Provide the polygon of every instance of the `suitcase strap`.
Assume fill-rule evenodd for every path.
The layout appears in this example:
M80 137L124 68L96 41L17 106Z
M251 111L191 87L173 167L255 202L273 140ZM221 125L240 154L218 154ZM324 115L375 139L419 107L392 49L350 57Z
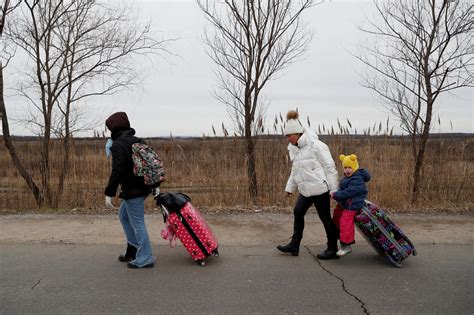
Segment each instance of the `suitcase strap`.
M184 217L181 212L182 211L177 211L176 213L180 219L183 225L186 229L197 245L204 254L207 257L211 256L210 254L205 247L202 242L198 237Z
M387 238L393 243L395 247L404 257L405 258L409 256L405 249L399 245L399 244L390 234L385 228L365 205L362 209L363 212L371 218L371 219Z

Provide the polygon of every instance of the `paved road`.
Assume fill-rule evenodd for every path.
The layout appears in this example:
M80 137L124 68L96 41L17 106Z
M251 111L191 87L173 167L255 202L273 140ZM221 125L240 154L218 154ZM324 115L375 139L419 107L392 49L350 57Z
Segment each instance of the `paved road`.
M201 267L192 262L181 246L173 249L162 245L154 245L153 250L158 257L155 268L144 270L130 270L115 258L123 247L114 245L54 244L16 244L0 243L0 314L91 314L95 313L226 314L311 314L332 313L371 314L474 314L474 308L474 257L472 244L417 245L418 256L409 258L401 269L393 267L377 256L367 244L359 243L352 254L338 261L317 261L314 256L324 247L319 246L305 246L298 257L282 256L271 246L253 246L225 245L220 248L221 257L210 260L206 267Z

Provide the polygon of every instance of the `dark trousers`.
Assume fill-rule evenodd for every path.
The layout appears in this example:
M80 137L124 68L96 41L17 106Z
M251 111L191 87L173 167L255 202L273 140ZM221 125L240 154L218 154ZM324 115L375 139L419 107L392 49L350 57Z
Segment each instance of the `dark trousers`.
M300 194L297 199L294 209L294 232L293 237L300 239L302 240L305 223L304 216L312 204L314 204L320 219L324 226L327 238L328 249L337 249L337 240L338 238L336 226L331 217L330 208L330 197L329 192L325 193L320 195L306 197Z

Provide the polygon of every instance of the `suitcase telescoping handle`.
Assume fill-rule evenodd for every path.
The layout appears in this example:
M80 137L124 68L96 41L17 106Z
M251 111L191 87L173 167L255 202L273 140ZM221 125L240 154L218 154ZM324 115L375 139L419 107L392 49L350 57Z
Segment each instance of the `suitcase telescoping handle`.
M160 204L160 206L162 213L165 224L169 215L169 212L164 205Z
M159 195L160 191L159 187L155 187L157 188L153 188L152 193L153 197L154 196L158 203L160 207L163 217L164 222L166 223L167 219L169 215L169 212L164 205L160 202L159 201L156 197Z

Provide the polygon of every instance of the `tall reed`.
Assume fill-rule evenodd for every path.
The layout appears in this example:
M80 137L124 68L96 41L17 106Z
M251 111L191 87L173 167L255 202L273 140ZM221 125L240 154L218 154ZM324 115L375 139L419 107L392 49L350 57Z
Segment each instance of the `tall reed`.
M321 135L320 139L328 144L340 175L342 171L338 158L339 154L357 153L361 167L367 168L373 176L369 184L369 199L391 209L474 209L472 197L474 193L474 136L434 138L429 141L423 173L424 178L420 203L413 205L409 203L412 166L410 139L382 132L377 135L378 125L361 135L357 136L346 134L349 128L341 125L342 133L332 134L333 127L319 127L329 131L329 135ZM147 140L161 155L168 173L167 180L162 186L162 191L182 191L191 196L195 204L202 207L228 207L251 206L248 190L244 140L239 137L204 137L199 138ZM69 175L60 207L66 209L77 208L95 210L105 208L103 191L109 176L111 164L105 157L104 148L105 138L75 139ZM287 140L282 136L259 135L255 138L259 196L258 205L288 209L295 201L286 197L284 189L291 167L287 154ZM0 150L0 209L11 209L24 210L36 208L34 200L24 181L13 166L6 149L2 146ZM40 145L39 141L16 141L18 153L26 167L38 180ZM60 143L53 143L51 156L61 156ZM153 201L149 197L147 207L153 209ZM59 166L60 158L51 161Z

